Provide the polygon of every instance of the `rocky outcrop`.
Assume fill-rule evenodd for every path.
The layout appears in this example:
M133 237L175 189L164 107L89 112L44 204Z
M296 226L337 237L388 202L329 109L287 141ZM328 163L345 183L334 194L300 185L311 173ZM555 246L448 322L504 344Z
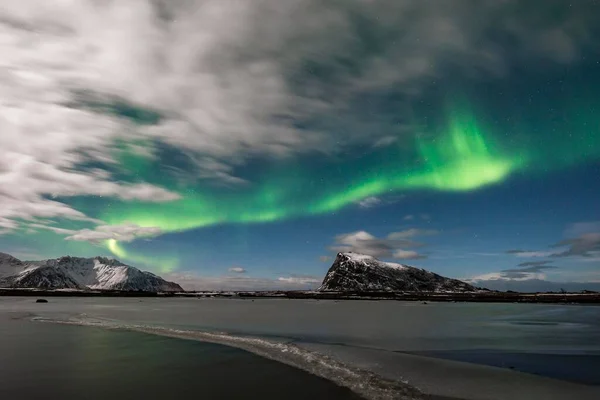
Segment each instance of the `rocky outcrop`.
M400 264L380 261L371 256L354 253L338 253L336 258L318 290L323 291L357 292L380 291L407 292L465 292L476 291L476 288L462 281L441 276L426 270Z

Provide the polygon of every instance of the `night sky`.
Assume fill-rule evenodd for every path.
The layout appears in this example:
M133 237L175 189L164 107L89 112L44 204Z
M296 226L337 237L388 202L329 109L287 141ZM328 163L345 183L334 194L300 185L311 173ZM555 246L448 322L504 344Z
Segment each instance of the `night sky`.
M82 256L108 255L196 289L310 288L318 285L338 251L354 251L423 268L492 288L523 290L600 288L600 1L405 0L321 1L313 0L199 1L17 1L0 8L0 250L25 260L71 255Z

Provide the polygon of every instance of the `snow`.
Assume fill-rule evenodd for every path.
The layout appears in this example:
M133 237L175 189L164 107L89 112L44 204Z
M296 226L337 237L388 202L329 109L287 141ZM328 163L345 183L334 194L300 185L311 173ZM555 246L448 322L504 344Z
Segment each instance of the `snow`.
M369 255L351 252L339 253L318 290L323 291L393 291L440 292L448 290L455 292L469 291L475 289L463 282L437 275L429 271L396 263L380 261Z
M0 253L0 278L6 279L6 283L13 286L25 282L24 285L50 285L54 287L64 286L73 288L99 290L132 290L155 291L165 291L177 289L156 275L138 270L137 268L126 265L117 260L103 257L88 258L70 257L69 256L28 264L23 263L19 260L6 254ZM32 273L39 269L39 274L34 277Z
M92 270L94 271L93 277L96 282L88 285L87 286L92 289L102 289L108 287L114 287L121 283L126 281L128 277L128 269L132 267L122 266L109 266L102 263L97 257L94 261L94 266Z
M373 257L368 255L357 253L350 252L348 253L342 253L342 255L343 255L350 259L354 261L363 261L367 260L372 261L378 261Z
M28 266L17 259L5 253L0 253L0 278L5 278L16 275L23 272Z
M342 255L355 262L359 262L364 264L380 266L381 267L386 267L396 269L404 269L408 268L404 265L396 263L386 262L381 261L371 256L363 254L351 252L346 253L341 253Z
M408 268L404 265L396 263L386 262L381 262L380 260L380 263L389 268L398 269L405 269Z

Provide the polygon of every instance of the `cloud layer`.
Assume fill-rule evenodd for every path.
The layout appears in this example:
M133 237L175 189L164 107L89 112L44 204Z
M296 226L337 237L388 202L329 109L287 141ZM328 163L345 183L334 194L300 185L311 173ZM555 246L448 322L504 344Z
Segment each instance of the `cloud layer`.
M593 257L597 258L600 257L600 232L591 232L589 233L585 233L575 238L563 240L555 244L553 247L566 247L566 249L552 255L554 257L570 257L574 256L585 257Z
M390 88L407 97L415 95L426 83L451 71L466 76L506 74L517 62L541 60L566 64L577 60L582 48L588 45L596 22L587 1L578 1L563 9L562 2L549 0L537 13L554 13L557 4L561 11L551 24L534 23L519 1L455 1L450 4L424 0L323 2L315 0L195 1L62 1L58 2L6 0L0 12L0 110L0 146L4 153L0 165L0 230L9 232L31 218L91 219L59 199L76 196L101 196L120 199L158 202L176 200L180 195L148 183L120 182L106 166L120 163L113 155L118 141L136 145L151 158L151 142L167 144L187 155L197 169L192 175L232 184L246 183L232 169L252 156L282 157L311 152L329 153L340 150L340 143L349 146L365 143L375 146L392 145L408 128L387 113L374 114L359 100ZM499 46L496 38L504 37L511 46ZM362 204L374 205L373 199Z
M408 248L420 247L425 244L413 240L414 237L434 235L439 232L435 230L429 230L412 228L402 231L389 233L386 238L378 238L371 234L365 231L359 231L337 235L335 238L335 242L329 249L335 252L354 252L369 255L374 257L383 258L410 259L421 259L427 257L413 250L405 250Z
M66 235L65 239L75 241L86 241L94 244L98 244L111 239L121 242L130 242L139 238L151 238L159 235L163 232L157 227L141 227L135 224L107 225L100 225L93 229L88 229L74 230L61 228L42 224L35 223L28 225L35 229L42 229L49 230L61 235Z

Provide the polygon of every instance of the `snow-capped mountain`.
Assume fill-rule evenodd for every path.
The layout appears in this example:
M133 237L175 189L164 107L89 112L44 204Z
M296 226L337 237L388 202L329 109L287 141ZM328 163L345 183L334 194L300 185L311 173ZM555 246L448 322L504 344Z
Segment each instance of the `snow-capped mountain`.
M57 259L29 262L24 262L4 253L0 253L0 287L55 289L79 289L165 292L184 291L178 284L167 281L156 275L125 264L117 260L104 257L84 258L66 256Z
M419 292L461 292L476 291L475 287L459 280L444 277L425 270L405 265L380 261L373 257L366 255L354 253L338 253L336 258L318 290L323 291L354 291L358 292L373 291L396 291Z
M24 271L28 266L27 264L16 258L8 254L0 252L0 283L2 279L11 276L16 275Z

